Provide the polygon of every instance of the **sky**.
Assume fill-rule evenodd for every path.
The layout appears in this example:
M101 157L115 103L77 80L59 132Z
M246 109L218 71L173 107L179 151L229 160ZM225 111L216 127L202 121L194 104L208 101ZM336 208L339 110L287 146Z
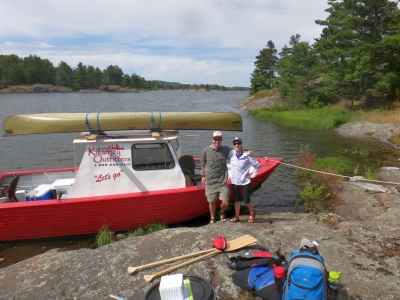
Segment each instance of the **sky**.
M193 84L216 84L228 87L238 86L249 87L256 57L271 39L279 53L284 45L288 44L291 35L300 34L302 41L314 42L321 34L323 27L314 23L316 19L324 20L329 16L325 11L329 6L325 0L147 0L0 0L0 54L15 54L21 57L36 55L44 59L49 59L56 67L62 60L74 69L79 62L103 69L110 65L118 65L126 75L135 73L147 80L157 80Z

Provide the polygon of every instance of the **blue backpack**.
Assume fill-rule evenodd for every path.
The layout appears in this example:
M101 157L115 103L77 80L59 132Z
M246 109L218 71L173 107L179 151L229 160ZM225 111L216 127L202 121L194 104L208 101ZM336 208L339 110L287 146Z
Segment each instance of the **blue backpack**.
M283 292L282 299L285 300L301 299L326 300L328 299L328 273L324 264L323 258L318 254L314 254L305 250L306 251L293 251L289 260L286 279L283 288Z

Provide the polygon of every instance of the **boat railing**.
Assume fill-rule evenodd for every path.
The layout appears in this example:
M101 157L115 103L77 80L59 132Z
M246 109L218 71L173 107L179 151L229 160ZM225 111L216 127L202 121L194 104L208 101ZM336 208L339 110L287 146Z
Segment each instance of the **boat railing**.
M17 174L21 176L20 177L16 190L17 198L26 197L23 195L27 195L32 191L40 186L47 185L51 185L58 180L65 179L74 179L77 173L73 170L67 169L63 171L49 172L46 171L42 172L29 173L25 173ZM2 178L1 186L8 186L11 181L15 176L11 175ZM19 199L21 201L25 200Z

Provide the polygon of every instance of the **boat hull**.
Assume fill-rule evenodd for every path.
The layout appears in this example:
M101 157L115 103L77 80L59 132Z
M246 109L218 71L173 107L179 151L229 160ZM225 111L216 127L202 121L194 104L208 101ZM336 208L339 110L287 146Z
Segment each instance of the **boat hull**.
M125 231L147 226L157 222L162 222L166 224L172 224L192 219L207 214L209 209L205 196L205 189L203 185L178 189L107 196L76 199L35 201L6 203L0 204L0 241L6 241L71 236L87 234L96 234L104 224L112 231ZM258 174L252 181L252 188L255 189L268 178L283 159L268 160L259 159L261 166ZM5 176L23 174L29 174L29 172L1 173L0 178ZM45 171L51 174L51 169ZM231 201L233 196L231 192Z

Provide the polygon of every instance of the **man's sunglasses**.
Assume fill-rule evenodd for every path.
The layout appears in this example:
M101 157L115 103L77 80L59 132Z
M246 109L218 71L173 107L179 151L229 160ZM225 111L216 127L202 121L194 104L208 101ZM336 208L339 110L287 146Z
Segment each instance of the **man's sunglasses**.
M222 139L220 138L215 138L212 140L217 141L222 141Z
M241 145L243 143L237 142L235 143L232 144L234 145Z

